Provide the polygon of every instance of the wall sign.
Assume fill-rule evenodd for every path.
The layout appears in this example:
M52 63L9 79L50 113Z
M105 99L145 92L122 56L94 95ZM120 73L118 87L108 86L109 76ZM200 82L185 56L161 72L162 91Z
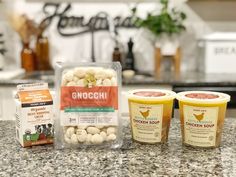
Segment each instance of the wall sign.
M43 20L47 25L51 25L52 21L57 20L57 29L60 35L61 35L66 37L79 35L90 32L94 32L104 30L108 30L110 27L112 22L115 28L115 32L117 33L117 28L133 28L135 27L134 22L135 24L135 20L134 17L130 16L123 18L119 16L114 17L116 18L111 19L111 17L105 12L100 12L86 21L84 17L84 16L67 15L69 14L67 13L71 10L72 6L70 3L65 5L57 3L45 3L43 7L43 12L46 16L47 17ZM67 29L72 29L73 27L73 32ZM76 31L74 30L77 29Z

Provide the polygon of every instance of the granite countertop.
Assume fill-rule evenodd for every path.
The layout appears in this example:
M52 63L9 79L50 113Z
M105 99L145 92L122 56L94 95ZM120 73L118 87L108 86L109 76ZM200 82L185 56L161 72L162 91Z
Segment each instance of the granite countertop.
M144 85L162 84L166 85L164 84L177 85L175 86L182 85L186 85L190 86L194 85L215 86L217 85L222 86L236 86L236 74L208 74L200 72L183 72L179 75L175 75L175 73L171 72L165 72L156 77L138 75L131 79L123 79L123 84L126 85L135 85L142 84L140 85L146 84Z
M157 85L155 84L164 85L186 85L190 86L193 85L216 86L216 85L223 86L236 86L236 74L207 74L199 72L183 72L179 75L176 75L172 72L162 72L158 77L154 77L149 75L142 75L140 74L131 79L122 79L123 85ZM0 80L0 86L7 86L12 85L14 86L20 83L23 84L35 82L46 82L51 86L55 85L54 84L54 72L50 71L49 72L45 71L47 72L37 72L29 73L19 76L14 79L8 80Z
M179 120L174 118L171 124L169 139L168 143L164 145L143 145L132 142L127 119L125 121L125 138L123 147L118 150L98 150L94 149L80 150L55 150L52 145L40 146L36 146L32 148L21 148L14 138L14 121L0 121L0 176L7 177L29 177L40 176L48 177L54 176L65 177L76 176L85 177L90 176L94 177L98 176L125 177L136 177L177 176L215 176L219 177L224 176L236 176L236 119L228 118L226 120L223 136L222 147L214 149L199 149L182 146L180 132Z

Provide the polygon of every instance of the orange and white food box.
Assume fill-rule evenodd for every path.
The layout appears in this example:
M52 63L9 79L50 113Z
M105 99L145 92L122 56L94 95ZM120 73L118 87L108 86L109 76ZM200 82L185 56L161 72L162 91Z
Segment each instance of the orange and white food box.
M33 84L25 84L17 86L17 92L15 101L16 103L16 137L19 142L23 147L27 147L35 145L49 144L53 143L54 130L53 121L53 100L48 87L48 83L37 83Z
M56 106L57 110L56 115L57 118L55 124L56 133L55 138L55 148L74 147L94 147L98 146L103 147L117 148L121 146L122 142L122 131L121 129L122 125L120 121L119 102L120 98L119 98L121 78L121 67L119 63L59 63L56 68L56 76L59 82L56 85Z

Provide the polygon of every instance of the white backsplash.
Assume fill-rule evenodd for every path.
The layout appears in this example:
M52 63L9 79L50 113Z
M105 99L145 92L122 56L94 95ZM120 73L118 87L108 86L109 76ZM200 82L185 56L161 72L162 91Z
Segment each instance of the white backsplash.
M0 37L0 41L2 41L5 43L1 44L0 45L0 49L5 49L6 51L4 54L4 68L14 67L16 61L15 55L16 56L15 50L14 52L16 41L15 43L16 36L11 28L7 22L6 16L4 11L5 11L6 8L5 7L1 2L0 4L0 32L2 35L2 37Z
M80 36L66 38L59 35L56 26L58 18L55 18L48 31L51 47L52 62L59 61L79 61L84 60L89 61L91 57L91 34L87 34ZM213 31L210 26L201 20L197 14L184 4L183 9L188 14L188 19L186 23L187 27L187 31L180 37L180 40L183 52L182 63L182 70L197 70L197 43L196 39ZM119 29L120 41L126 49L129 38L132 37L135 43L134 47L134 51L136 59L136 65L139 70L146 72L152 72L154 68L154 48L152 43L143 36L141 34L142 30ZM130 4L126 3L73 3L72 8L68 14L78 16L83 15L86 19L97 14L96 13L100 11L105 11L113 17L120 15L124 17L130 15ZM114 43L109 33L107 32L96 32L95 37L95 56L98 61L111 61L112 52L114 47ZM43 5L42 3L27 3L23 0L15 0L15 3L13 7L17 12L24 13L37 20L42 19L43 15L41 10ZM139 6L139 16L145 16L147 12L158 7L155 3L146 3ZM19 41L17 47L15 54L16 62L19 66L19 53L21 46Z

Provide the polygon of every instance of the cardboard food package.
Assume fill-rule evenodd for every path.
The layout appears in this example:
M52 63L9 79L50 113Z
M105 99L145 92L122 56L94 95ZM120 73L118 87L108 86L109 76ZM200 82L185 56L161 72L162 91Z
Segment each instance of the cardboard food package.
M53 101L52 97L48 88L48 83L36 83L34 84L25 84L17 86L17 92L15 102L16 100L16 137L19 142L23 147L27 147L35 145L49 144L53 143L54 132L53 119Z

